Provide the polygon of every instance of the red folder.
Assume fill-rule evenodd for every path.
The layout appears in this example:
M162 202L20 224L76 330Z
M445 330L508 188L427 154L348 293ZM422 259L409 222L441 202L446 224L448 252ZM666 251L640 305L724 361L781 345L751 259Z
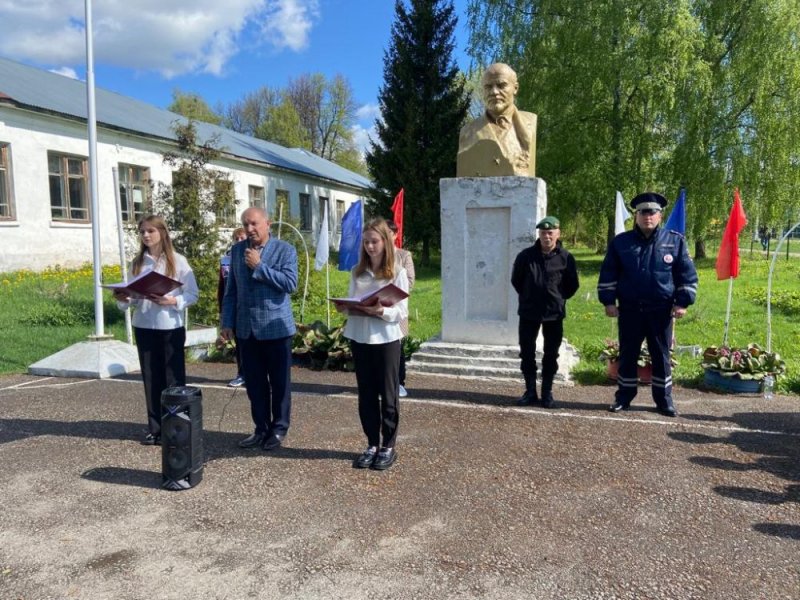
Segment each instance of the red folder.
M151 296L163 296L175 289L182 286L182 283L157 272L151 270L140 274L127 282L123 282L114 284L105 284L101 286L114 291L119 290L124 292L133 298L147 298Z
M369 306L375 303L375 298L377 298L380 304L385 307L392 306L398 302L408 297L409 294L392 283L386 285L360 297L334 298L329 298L329 300L338 305L349 307Z

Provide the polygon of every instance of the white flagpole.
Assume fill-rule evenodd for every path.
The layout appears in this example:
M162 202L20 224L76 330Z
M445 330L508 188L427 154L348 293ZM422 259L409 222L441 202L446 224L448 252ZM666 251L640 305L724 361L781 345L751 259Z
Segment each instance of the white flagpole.
M329 260L326 264L326 298L330 298L330 281L329 274L330 268ZM327 320L327 327L330 328L330 321L331 317L330 308L330 302L326 302Z
M85 0L85 23L87 79L87 110L89 169L89 180L91 221L93 252L95 330L94 339L105 338L102 287L102 268L100 247L98 186L97 169L97 142L95 96L95 87L93 63L93 40L92 9L91 0Z
M726 313L724 327L723 346L727 345L728 337L728 333L732 300L732 289L734 277L729 277L729 288L728 292Z

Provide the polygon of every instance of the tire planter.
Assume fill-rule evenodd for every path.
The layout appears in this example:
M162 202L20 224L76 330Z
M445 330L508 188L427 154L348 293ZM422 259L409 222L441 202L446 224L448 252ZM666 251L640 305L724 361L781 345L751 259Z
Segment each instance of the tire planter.
M753 394L761 392L762 380L744 380L736 376L724 376L719 371L712 369L706 369L704 375L704 386L722 390L729 393Z
M638 379L640 384L650 385L652 378L652 365L648 365L643 367L639 366L638 369ZM607 361L607 374L610 379L616 381L618 373L619 361Z

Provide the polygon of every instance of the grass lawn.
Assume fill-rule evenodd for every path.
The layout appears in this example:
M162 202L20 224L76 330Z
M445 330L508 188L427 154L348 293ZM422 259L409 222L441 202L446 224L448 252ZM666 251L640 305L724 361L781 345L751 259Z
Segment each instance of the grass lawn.
M0 344L0 373L24 372L30 364L94 333L92 281L91 267L76 270L51 269L42 273L22 272L0 275L0 326L4 332ZM579 383L605 382L605 367L597 358L605 338L616 337L616 320L606 318L596 296L596 284L602 257L584 249L573 250L580 271L581 289L568 304L568 317L565 323L565 337L581 351L582 361L573 374ZM787 375L777 383L780 390L800 393L800 256L787 260L782 256L777 261L773 285L772 348L787 361ZM751 255L745 249L742 253L741 275L734 283L729 343L738 346L754 342L766 346L766 292L769 263L762 254ZM720 345L722 341L728 286L728 281L716 281L713 258L698 262L700 281L697 302L676 326L675 337L679 345ZM437 334L441 327L440 279L438 266L426 268L418 267L416 284L410 302L410 330L413 337L425 339ZM326 320L325 271L312 271L309 278L309 292L302 321ZM703 377L698 360L683 354L673 376L680 385L697 385ZM125 339L123 315L105 292L105 328L118 339ZM330 294L337 297L347 295L349 273L330 270ZM103 281L118 281L120 277L118 268L106 268ZM331 309L331 325L341 324L343 317ZM300 320L300 295L294 301L296 319Z

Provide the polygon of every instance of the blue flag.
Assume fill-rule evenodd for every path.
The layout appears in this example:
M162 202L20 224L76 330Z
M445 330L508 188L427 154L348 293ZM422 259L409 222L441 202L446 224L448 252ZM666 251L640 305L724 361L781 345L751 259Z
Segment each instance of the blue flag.
M358 262L361 242L362 224L362 201L358 200L349 207L342 219L341 230L341 236L339 248L339 261L338 270L343 271L350 271Z
M673 230L685 235L686 223L686 210L685 206L686 196L686 188L680 188L678 199L665 225L665 229Z

